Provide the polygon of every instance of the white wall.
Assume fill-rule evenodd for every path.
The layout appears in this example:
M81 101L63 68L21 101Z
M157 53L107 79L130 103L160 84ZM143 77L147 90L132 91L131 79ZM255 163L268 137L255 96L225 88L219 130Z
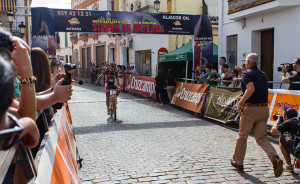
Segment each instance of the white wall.
M151 64L151 71L152 75L156 75L158 51L161 47L168 48L168 35L158 35L146 34L142 34L136 35L138 34L134 34L132 35L133 39L133 48L134 52L138 51L147 50L151 50L152 53L151 58L152 59ZM135 58L135 63L137 59L138 58Z
M228 20L227 9L228 11L228 5L227 1L219 0L219 8L224 8L220 13L219 36L219 56L226 56L226 37L228 36L238 34L238 40L237 61L240 66L244 59L243 54L244 53L248 54L252 52L257 52L259 55L260 47L260 31L267 29L274 29L274 72L273 81L281 81L281 73L277 72L277 68L280 63L292 63L295 59L300 57L300 49L299 45L300 41L300 6L297 6L290 8L283 9L272 12L249 17L246 18L246 27L242 28L240 21L234 21Z

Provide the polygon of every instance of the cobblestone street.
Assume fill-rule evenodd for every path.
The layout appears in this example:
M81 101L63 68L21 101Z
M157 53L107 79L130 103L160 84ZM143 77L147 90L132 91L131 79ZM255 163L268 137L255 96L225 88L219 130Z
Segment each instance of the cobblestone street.
M105 95L104 88L89 84L84 84L83 86L75 85L72 100L69 102L78 149L83 160L83 166L79 171L80 180L83 184L106 183L227 183L300 183L299 170L295 170L294 174L284 172L281 177L275 178L271 164L263 150L256 144L253 136L249 136L244 173L236 171L229 163L234 150L237 135L236 131L223 127L218 124L196 118L191 114L170 106L156 107L154 101L132 95L128 93L121 93L118 99L118 106L117 113L118 122L113 122L106 113ZM273 144L282 159L278 144Z

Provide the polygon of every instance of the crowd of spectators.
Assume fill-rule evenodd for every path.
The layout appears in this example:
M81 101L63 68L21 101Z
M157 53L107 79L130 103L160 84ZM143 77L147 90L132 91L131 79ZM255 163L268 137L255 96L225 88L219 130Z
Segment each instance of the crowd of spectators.
M88 66L88 71L89 69L90 75L91 83L96 83L100 85L104 85L104 78L102 81L100 78L99 83L97 83L97 79L100 75L105 73L105 71L107 71L110 65L107 61L107 63L101 63L101 65L100 66L93 64L95 63L90 62ZM124 65L117 65L117 73L120 74L133 74L137 75L138 73L135 68L134 66L130 66L129 62L127 65L127 67Z
M214 86L226 87L235 88L240 88L241 86L241 81L242 71L246 71L246 67L244 63L240 67L236 66L235 68L229 68L229 66L226 62L226 58L224 57L220 57L219 59L219 63L221 67L221 71L219 74L217 68L213 66L208 64L203 66L202 68L198 66L194 72L194 79L195 83L200 84L208 84Z
M13 134L7 139L0 139L0 150L7 150L20 141L26 148L33 149L38 148L42 139L41 132L38 128L37 124L38 114L48 108L47 114L51 117L56 110L51 107L57 103L63 103L71 99L72 93L72 85L62 85L63 80L65 75L59 63L54 60L50 64L47 54L40 48L34 48L30 49L24 41L17 37L15 37L5 30L0 27L0 93L1 97L0 101L0 130L4 130L9 129L13 131L18 126L21 131L17 134ZM26 183L26 178L23 166L25 160L19 160L20 156L16 153L5 178L4 183ZM3 137L7 131L1 132Z

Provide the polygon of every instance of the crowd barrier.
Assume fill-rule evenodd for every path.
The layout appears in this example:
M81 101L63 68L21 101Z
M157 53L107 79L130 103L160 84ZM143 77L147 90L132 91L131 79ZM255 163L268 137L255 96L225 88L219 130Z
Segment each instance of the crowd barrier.
M239 121L239 118L237 110L237 104L241 97L242 93L241 88L227 88L210 86L206 84L197 84L182 82L177 82L171 102L174 105L194 112L202 115L205 117L225 123L232 121ZM283 115L283 108L294 108L300 113L300 91L279 89L269 89L268 102L269 112L270 116L268 120L268 125L273 126L276 122L273 118L274 115ZM142 95L151 98L155 98L155 81L153 77L134 75L119 75L119 81L122 88L128 92Z
M72 183L77 184L79 183L78 172L77 158L76 143L73 133L72 128L72 121L69 110L67 104L63 108L56 113L52 119L53 124L48 133L47 139L41 155L39 159L38 172L37 177L35 181L37 183Z

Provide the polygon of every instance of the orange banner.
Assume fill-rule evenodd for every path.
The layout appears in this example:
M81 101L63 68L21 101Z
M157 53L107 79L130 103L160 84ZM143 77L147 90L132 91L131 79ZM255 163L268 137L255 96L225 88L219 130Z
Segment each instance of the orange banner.
M200 113L206 96L209 85L205 84L193 84L189 83L177 82L172 100L171 99L171 104L175 105L194 112Z
M270 109L274 95L274 93L269 92L268 95L268 108Z
M286 108L293 108L299 111L300 100L300 96L299 95L285 94L280 94L278 93L274 104L272 114L271 112L270 120L273 121L277 121L273 119L274 114L281 115L283 114L283 110Z

